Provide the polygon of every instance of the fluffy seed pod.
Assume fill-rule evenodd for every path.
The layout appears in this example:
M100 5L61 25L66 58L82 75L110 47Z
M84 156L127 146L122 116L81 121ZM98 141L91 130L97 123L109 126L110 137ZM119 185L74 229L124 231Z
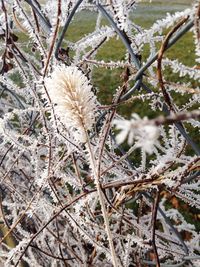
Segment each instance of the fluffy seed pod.
M90 130L93 125L95 121L96 101L96 97L92 91L92 87L89 82L87 78L77 67L73 66L68 66L60 65L62 66L57 66L46 81L46 86L52 102L55 106L55 111L57 115L68 128L74 128L77 132L82 134L85 131Z

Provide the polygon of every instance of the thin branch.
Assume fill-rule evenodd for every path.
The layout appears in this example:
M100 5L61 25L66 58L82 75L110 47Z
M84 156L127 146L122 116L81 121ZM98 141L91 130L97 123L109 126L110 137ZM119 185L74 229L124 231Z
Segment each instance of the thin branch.
M158 79L160 86L161 89L166 103L169 107L169 109L175 112L173 105L172 105L170 97L168 93L165 88L163 79L162 74L162 61L163 55L167 48L169 41L173 35L188 19L188 17L186 18L184 18L173 27L166 36L163 42L162 43L161 47L158 53L157 64L157 73Z
M160 267L161 266L160 263L159 256L157 250L155 237L156 235L156 226L157 214L159 202L160 194L160 188L156 193L155 199L153 207L152 216L152 237L151 239L154 252L154 254L156 262L156 267Z

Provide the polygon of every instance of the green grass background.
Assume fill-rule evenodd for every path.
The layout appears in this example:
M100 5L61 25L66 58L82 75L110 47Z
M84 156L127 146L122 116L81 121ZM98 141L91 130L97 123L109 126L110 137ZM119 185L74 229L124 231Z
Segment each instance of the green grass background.
M167 2L161 1L154 1L150 4L149 2L140 3L135 11L131 13L131 18L136 24L141 26L146 29L150 28L153 23L158 19L164 18L167 12L172 13L183 10L190 6L190 1L182 0L176 1L172 0ZM98 97L103 104L108 104L111 102L113 94L118 86L122 84L122 80L120 77L123 69L111 70L103 68L94 68L93 77L93 83L98 89L99 93ZM72 41L77 41L83 37L88 33L93 31L95 26L96 14L93 12L83 11L79 13L75 17L66 35L66 39ZM164 54L171 59L178 59L185 64L189 66L195 66L195 58L193 41L191 32L189 32L171 48ZM125 55L125 49L120 39L113 38L100 48L97 54L97 59L106 61L113 60L123 60ZM167 80L175 82L180 78L169 70L165 72L165 79ZM133 112L129 105L120 109L119 112L126 116L128 116ZM149 49L147 44L143 49L142 56L143 63L149 54ZM181 78L181 81L188 82L187 76L186 78ZM142 109L142 116L146 114L146 110ZM134 106L135 113L136 112L140 111ZM107 22L104 18L103 24L107 24Z

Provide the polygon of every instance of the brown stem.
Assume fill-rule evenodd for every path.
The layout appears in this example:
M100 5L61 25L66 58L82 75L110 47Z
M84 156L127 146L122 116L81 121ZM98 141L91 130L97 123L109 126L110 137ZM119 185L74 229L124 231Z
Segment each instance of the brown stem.
M156 224L157 214L159 202L160 195L160 191L159 189L156 193L155 202L154 200L152 215L152 240L151 238L154 254L154 255L156 262L156 267L160 267L161 265L160 266L159 256L157 251L156 240L155 242L156 228Z
M162 44L158 53L157 66L157 75L160 86L161 89L166 103L169 106L170 110L175 112L174 108L169 95L165 88L164 83L162 72L162 61L163 55L167 47L169 41L173 34L188 20L188 17L182 19L169 31L164 40Z
M57 35L58 33L60 22L61 6L61 0L58 0L58 4L57 17L56 25L53 36L53 39L50 46L48 56L47 54L47 58L44 70L43 79L46 75L48 67L51 57L53 50L56 40Z

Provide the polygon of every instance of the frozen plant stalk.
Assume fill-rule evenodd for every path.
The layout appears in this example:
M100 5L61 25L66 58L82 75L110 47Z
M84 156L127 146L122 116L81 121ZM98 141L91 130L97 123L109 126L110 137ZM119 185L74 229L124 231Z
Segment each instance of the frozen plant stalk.
M93 171L95 183L97 188L98 195L104 220L110 248L111 252L112 260L114 266L117 267L118 266L111 233L103 194L100 186L99 179L97 172L96 164L94 156L91 147L90 141L88 136L88 132L92 127L95 121L96 102L96 98L92 91L92 87L89 82L87 78L77 67L73 66L66 66L62 65L56 67L49 78L47 78L46 83L47 89L51 99L52 103L55 104L55 109L56 113L68 129L72 128L74 134L77 141L85 142L88 152L90 156L90 161L91 167Z

